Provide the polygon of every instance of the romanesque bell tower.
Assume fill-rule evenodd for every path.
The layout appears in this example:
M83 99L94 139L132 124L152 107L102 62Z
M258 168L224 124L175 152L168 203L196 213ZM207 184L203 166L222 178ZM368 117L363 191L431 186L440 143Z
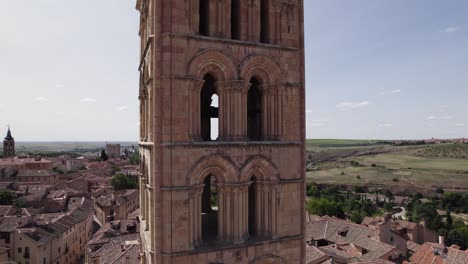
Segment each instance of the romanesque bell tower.
M304 220L305 187L304 148L305 138L303 0L137 0L137 8L141 14L140 35L141 39L140 88L140 146L142 175L140 180L141 232L141 259L143 263L170 264L240 263L253 264L292 264L305 263Z
M10 128L8 128L7 134L3 142L3 156L6 157L14 157L15 155L15 141L11 134Z

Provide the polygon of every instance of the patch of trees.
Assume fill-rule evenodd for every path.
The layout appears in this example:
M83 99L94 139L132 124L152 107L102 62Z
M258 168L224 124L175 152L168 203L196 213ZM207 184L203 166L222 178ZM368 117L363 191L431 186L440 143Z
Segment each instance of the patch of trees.
M369 216L379 215L383 214L384 210L391 211L394 205L390 200L381 203L377 202L375 203L368 199L365 188L361 186L355 186L353 192L351 192L345 188L343 188L336 186L321 186L314 183L308 183L307 186L306 192L308 199L306 206L306 210L311 214L322 216L327 215L350 220L356 223L361 223L364 217ZM379 200L379 194L377 191L376 196L376 200ZM392 193L387 190L383 193Z
M113 176L111 180L111 184L114 188L116 190L135 189L137 189L138 185L138 182L134 179L122 174L118 174L114 176Z
M19 207L23 207L25 205L19 200L17 200L15 196L11 191L7 190L0 190L0 205L14 205Z
M107 161L109 158L105 151L106 150L101 150L100 159L100 161Z
M463 194L455 192L445 192L440 202L440 208L443 209L451 210L454 212L467 214L468 212L468 194Z
M6 190L0 190L0 205L13 205L15 202L15 198L13 194L10 191Z
M414 222L425 222L427 227L446 237L446 242L448 246L455 244L460 246L464 250L468 248L468 226L466 226L462 220L453 218L452 213L455 209L458 212L466 212L468 204L468 195L451 192L445 192L442 198L432 198L426 203L421 202L422 195L420 193L415 195L407 207L408 212L407 213L408 220ZM437 211L437 208L445 210L447 211L445 218L439 215Z
M129 163L132 165L139 165L140 163L140 156L138 151L136 151L130 156L129 161Z
M55 152L27 152L26 154L30 156L50 157L52 158L57 157L59 157L65 155L75 158L79 157L79 155L74 152L64 151L59 151Z

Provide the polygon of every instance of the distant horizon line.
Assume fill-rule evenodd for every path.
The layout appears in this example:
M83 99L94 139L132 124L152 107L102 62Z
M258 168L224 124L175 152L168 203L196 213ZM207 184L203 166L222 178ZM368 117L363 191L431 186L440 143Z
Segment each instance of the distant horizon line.
M359 141L387 141L410 140L420 140L435 139L446 140L455 139L468 138L468 137L461 137L445 138L431 137L429 138L408 138L386 139L372 139L366 138L368 139L358 138L306 138L306 140L338 140ZM126 143L131 142L137 143L141 141L135 140L22 140L20 141L14 141L17 143L49 143L53 142L58 143L69 143L84 142L101 143L110 142L108 143L122 142Z

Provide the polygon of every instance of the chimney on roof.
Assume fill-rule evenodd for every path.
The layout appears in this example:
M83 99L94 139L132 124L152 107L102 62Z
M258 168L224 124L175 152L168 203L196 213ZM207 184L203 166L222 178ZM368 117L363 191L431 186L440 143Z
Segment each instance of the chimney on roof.
M384 220L384 223L386 223L390 222L392 217L391 213L386 212L386 214L385 212L383 216Z
M126 249L125 243L121 243L121 250L123 253Z
M443 246L445 246L445 237L443 236L439 236L438 241L439 239L439 244Z

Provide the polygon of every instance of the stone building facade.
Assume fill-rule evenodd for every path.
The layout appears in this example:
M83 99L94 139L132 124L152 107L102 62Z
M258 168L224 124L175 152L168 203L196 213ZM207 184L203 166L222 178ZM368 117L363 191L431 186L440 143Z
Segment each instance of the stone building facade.
M15 141L11 134L11 132L10 128L8 128L7 135L4 139L3 144L3 156L6 157L14 157L15 155Z
M305 103L303 17L303 0L137 0L137 7L141 15L140 35L141 39L140 88L140 134L141 176L140 180L141 236L141 259L143 263L241 263L264 264L305 263L304 223L305 183L304 155L305 129Z

